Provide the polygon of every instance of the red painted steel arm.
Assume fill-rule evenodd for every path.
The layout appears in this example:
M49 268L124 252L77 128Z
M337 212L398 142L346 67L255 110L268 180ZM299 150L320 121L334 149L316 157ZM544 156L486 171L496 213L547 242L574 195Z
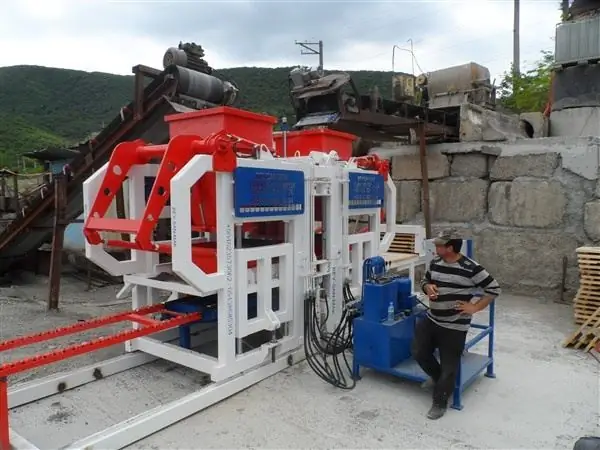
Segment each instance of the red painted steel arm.
M140 224L137 233L135 241L139 249L149 251L157 251L158 247L153 242L153 232L158 223L159 218L170 196L170 181L190 160L194 155L192 151L192 144L202 138L190 135L180 135L171 139L167 147L161 162Z

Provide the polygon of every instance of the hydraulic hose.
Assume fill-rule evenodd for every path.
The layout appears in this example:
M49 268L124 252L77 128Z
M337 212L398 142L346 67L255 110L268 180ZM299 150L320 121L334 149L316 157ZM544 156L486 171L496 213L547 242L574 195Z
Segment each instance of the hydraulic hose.
M316 295L309 295L305 302L304 316L305 320L304 329L304 342L306 359L313 372L324 381L338 388L349 390L353 389L356 384L352 372L352 365L348 358L348 353L352 348L352 341L353 335L352 322L354 315L346 305L354 301L349 285L345 284L343 292L345 303L341 319L333 332L328 333L323 329L329 317L329 310L327 302L324 321L320 324L317 303Z

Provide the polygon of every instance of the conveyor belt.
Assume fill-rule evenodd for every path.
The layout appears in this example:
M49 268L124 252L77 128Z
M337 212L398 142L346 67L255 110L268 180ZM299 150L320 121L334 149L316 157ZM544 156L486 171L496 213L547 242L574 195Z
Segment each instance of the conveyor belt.
M156 144L168 142L168 128L163 116L185 108L173 102L177 86L176 80L171 74L172 70L164 70L144 89L143 100L143 107L139 116L134 115L134 102L123 108L111 123L98 135L92 140L79 145L80 154L69 164L73 175L67 186L68 199L67 216L68 220L74 220L83 212L82 193L82 183L97 169L107 162L115 146L121 142L140 138ZM5 272L33 251L37 250L42 245L51 241L54 216L54 187L49 183L43 199L39 194L21 211L17 214L17 218L0 234L0 274Z

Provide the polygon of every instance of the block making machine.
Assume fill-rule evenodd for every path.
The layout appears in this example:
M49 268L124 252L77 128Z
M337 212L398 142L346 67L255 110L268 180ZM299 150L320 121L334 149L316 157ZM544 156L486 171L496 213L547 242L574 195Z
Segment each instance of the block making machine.
M273 137L274 118L224 106L166 116L171 136L167 144L155 145L139 140L118 144L108 162L83 183L86 257L114 276L123 276L124 286L118 297L132 296L132 310L53 330L0 342L0 352L124 321L132 322L132 327L115 334L0 365L0 449L36 447L9 428L8 410L161 358L207 375L209 382L190 395L152 409L72 444L69 448L122 448L228 397L272 375L305 358L315 373L335 387L353 389L359 365L381 370L400 360L407 361L408 354L396 355L383 366L359 358L373 343L370 330L381 328L382 312L395 322L399 313L414 309L414 265L422 262L423 249L414 241L407 259L399 262L395 249L397 236L407 230L386 219L396 216L396 188L390 177L388 164L374 155L350 158L353 137L329 130L298 132L289 143L286 136ZM115 359L8 389L7 376L121 343L125 344L126 354ZM111 205L126 180L130 205L126 217L111 217ZM371 286L382 273L395 282L378 301ZM393 353L397 343L395 331L380 339L382 347ZM392 268L411 269L409 278L390 274ZM110 250L117 248L130 253L127 259L117 259ZM411 326L403 326L402 343L411 339ZM167 222L168 234L156 234L160 222ZM352 347L356 355L354 375L351 360ZM281 147L294 149L283 158ZM360 218L361 228L351 227ZM399 285L403 300L397 302Z
M159 358L208 374L211 383L189 396L151 410L73 444L71 448L122 448L282 370L307 355L312 368L328 382L340 387L352 387L351 373L333 373L328 358L344 359L351 340L346 304L360 291L363 259L387 252L396 234L392 226L381 230L382 209L395 218L396 191L386 162L372 156L344 160L328 145L327 131L321 137L321 152L311 143L296 149L292 157L283 158L276 149L272 132L275 119L226 106L166 116L171 138L167 144L155 145L139 140L118 144L109 161L84 183L86 257L113 275L123 277L124 286L118 297L132 296L132 310L29 336L15 338L0 343L0 352L128 320L133 328L109 336L0 365L0 448L36 448L9 428L8 410L53 394L88 383ZM127 353L122 357L8 391L7 376L124 342ZM111 217L115 195L127 180L129 203L127 217ZM354 217L361 217L367 226L351 234L348 226ZM169 221L169 234L159 240L155 233L160 221ZM129 252L129 259L118 259L109 250L117 248Z

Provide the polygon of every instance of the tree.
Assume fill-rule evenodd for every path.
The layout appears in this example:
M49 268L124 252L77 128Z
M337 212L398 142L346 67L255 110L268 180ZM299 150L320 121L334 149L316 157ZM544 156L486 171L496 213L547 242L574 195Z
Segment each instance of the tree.
M511 70L504 72L499 88L499 96L500 104L506 108L516 113L536 111L542 112L549 99L549 94L551 82L552 66L554 59L552 52L547 51L543 51L542 56L529 71L519 74L515 74L511 66Z
M569 4L569 0L561 0L560 5L561 17L561 21L563 22L568 20L570 14L569 10L570 6Z

